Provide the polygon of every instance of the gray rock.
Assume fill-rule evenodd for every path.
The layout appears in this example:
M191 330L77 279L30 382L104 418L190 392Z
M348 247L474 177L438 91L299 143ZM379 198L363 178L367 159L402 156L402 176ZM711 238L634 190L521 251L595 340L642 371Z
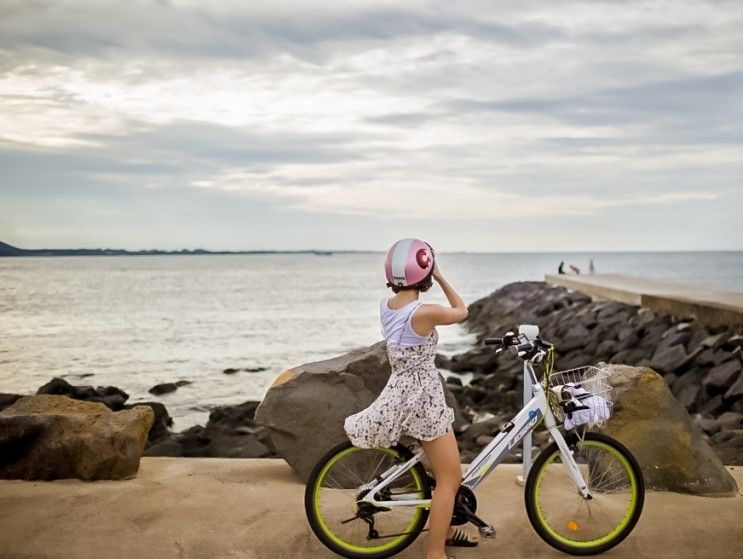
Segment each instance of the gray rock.
M161 395L173 392L177 390L178 386L174 383L165 383L159 384L154 386L148 390L149 393L155 395Z
M738 348L743 348L743 334L736 334L731 337L724 342L723 346L731 350Z
M720 431L711 437L710 442L717 454L724 463L730 465L739 466L743 466L743 430L740 429L731 431Z
M638 332L636 328L632 326L626 326L620 330L617 336L618 341L622 341L635 336L639 337L636 332Z
M734 430L743 428L743 414L738 413L734 412L725 412L715 421L720 431Z
M613 388L614 414L605 426L605 431L626 445L638 461L642 469L647 489L697 494L736 494L737 485L684 409L673 397L660 376L650 369L616 365L607 365L611 374L609 381Z
M702 380L702 384L709 389L722 389L726 390L731 387L733 383L740 374L743 367L740 361L729 361L712 369Z
M206 427L198 425L159 441L146 450L145 455L150 456L220 457L231 458L253 458L276 457L275 447L267 430L254 422L255 409L260 402L248 401L237 405L218 406L211 411Z
M616 354L618 350L616 350L614 346L615 342L612 340L602 340L598 345L595 351L598 360L604 360L603 357L612 355Z
M148 449L150 444L164 440L171 435L170 429L173 425L173 421L166 408L161 402L155 402L147 401L145 402L139 402L132 404L125 405L123 409L131 409L136 406L146 406L153 410L153 423L148 434Z
M592 332L579 323L574 323L565 334L559 347L560 351L567 352L584 347L588 342Z
M657 351L653 355L651 359L651 368L663 373L667 373L674 372L677 367L685 360L687 356L685 348L682 344L677 344L669 347L659 346Z
M706 433L709 434L713 434L719 431L719 426L716 420L712 418L706 417L699 414L694 416L694 423Z
M721 349L714 349L709 348L704 350L697 356L695 360L698 365L715 367L734 358L731 352Z
M672 392L676 397L685 389L691 387L695 387L699 388L701 385L701 381L704 375L704 371L695 370L693 371L689 371L683 374L675 381L671 387Z
M737 379L733 385L725 392L724 396L724 400L729 400L739 398L743 395L743 375L739 374Z
M576 368L591 364L594 360L590 354L576 351L572 353L569 357L561 358L558 363L561 370L564 370Z
M446 368L453 372L490 372L496 368L498 364L498 359L493 350L489 348L477 347L465 353L452 356L448 363Z
M715 364L714 355L715 353L713 349L709 348L705 349L696 356L695 361L698 366L714 366Z
M632 334L620 340L616 343L615 347L617 351L633 350L637 350L640 341L640 337L635 331ZM638 352L645 356L645 352L641 350Z
M642 350L634 349L627 349L619 352L610 359L611 364L612 363L634 365L636 365L640 360L644 358L645 354Z
M367 348L361 348L332 359L305 364L280 374L269 389L255 412L255 421L267 428L279 455L305 480L321 456L333 445L348 439L342 426L346 417L367 407L379 394L389 378L390 369L384 341ZM440 376L447 402L455 411L456 418L454 428L457 432L467 424L454 397L447 388L442 375Z
M166 439L150 446L145 450L144 455L149 456L178 457L184 456L183 446L174 439Z
M701 347L715 349L719 347L727 340L728 334L724 332L716 334L710 335L702 340L699 344Z
M679 390L676 396L679 402L685 409L689 410L694 408L695 404L699 395L700 390L701 390L699 385L694 384L694 385L685 386L683 389Z
M705 403L698 407L699 411L701 414L714 416L718 415L723 407L723 396L719 394L712 398L708 399Z
M666 348L680 344L682 345L687 343L692 338L692 334L688 329L684 330L678 330L677 326L673 326L662 334L659 346Z

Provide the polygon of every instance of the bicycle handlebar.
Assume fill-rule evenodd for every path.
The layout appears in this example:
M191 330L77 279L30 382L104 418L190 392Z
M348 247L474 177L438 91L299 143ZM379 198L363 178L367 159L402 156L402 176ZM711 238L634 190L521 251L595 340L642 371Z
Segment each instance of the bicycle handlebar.
M516 344L520 338L517 335L510 331L505 334L507 335L500 338L485 338L483 342L485 346L486 345L500 345L504 347L509 347Z
M483 340L484 345L489 345L500 346L496 351L497 354L507 348L513 349L519 358L525 359L532 359L536 361L541 361L542 356L546 355L546 351L553 347L550 343L545 341L538 336L532 340L528 339L522 334L517 335L510 330L504 337L500 338L491 337Z

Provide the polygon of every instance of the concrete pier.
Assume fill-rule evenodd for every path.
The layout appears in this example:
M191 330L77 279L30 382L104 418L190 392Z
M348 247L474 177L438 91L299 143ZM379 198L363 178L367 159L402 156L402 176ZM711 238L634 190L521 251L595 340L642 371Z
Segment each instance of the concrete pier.
M728 325L743 326L743 291L724 290L714 286L699 284L689 284L657 279L611 274L600 274L578 275L567 274L553 275L545 275L545 281L551 286L561 286L580 291L596 299L614 300L628 304L643 306L655 311L681 317L692 316L701 322L712 325Z

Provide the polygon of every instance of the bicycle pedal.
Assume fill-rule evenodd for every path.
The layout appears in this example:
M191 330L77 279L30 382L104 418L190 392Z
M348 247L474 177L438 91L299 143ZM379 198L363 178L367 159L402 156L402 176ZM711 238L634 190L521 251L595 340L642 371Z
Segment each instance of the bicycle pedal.
M491 525L486 525L488 526L483 526L479 527L479 532L482 537L487 538L493 538L496 536L496 532L493 526Z

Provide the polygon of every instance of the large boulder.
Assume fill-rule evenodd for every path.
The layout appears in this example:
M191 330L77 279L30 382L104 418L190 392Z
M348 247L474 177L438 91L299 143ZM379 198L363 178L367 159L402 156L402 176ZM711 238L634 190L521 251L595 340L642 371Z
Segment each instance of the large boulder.
M279 375L256 410L255 420L267 428L278 452L305 481L315 464L331 446L348 439L342 426L346 417L365 408L373 402L385 386L391 372L384 342L378 342L370 347L357 349L341 356L327 360L309 363L284 372ZM443 375L440 374L447 402L455 411L455 432L464 421L456 401L445 385ZM405 438L401 442L410 442Z
M128 410L114 412L102 403L80 401L58 395L34 395L20 398L0 413L0 479L48 480L66 478L77 478L85 480L126 479L136 475L149 430L153 422L153 411L147 406L137 406Z
M661 376L650 368L621 365L603 365L610 371L609 381L613 388L614 412L604 429L610 435L626 445L637 459L643 472L647 489L704 495L721 495L736 494L737 488L736 483L698 429L685 409L673 396Z

